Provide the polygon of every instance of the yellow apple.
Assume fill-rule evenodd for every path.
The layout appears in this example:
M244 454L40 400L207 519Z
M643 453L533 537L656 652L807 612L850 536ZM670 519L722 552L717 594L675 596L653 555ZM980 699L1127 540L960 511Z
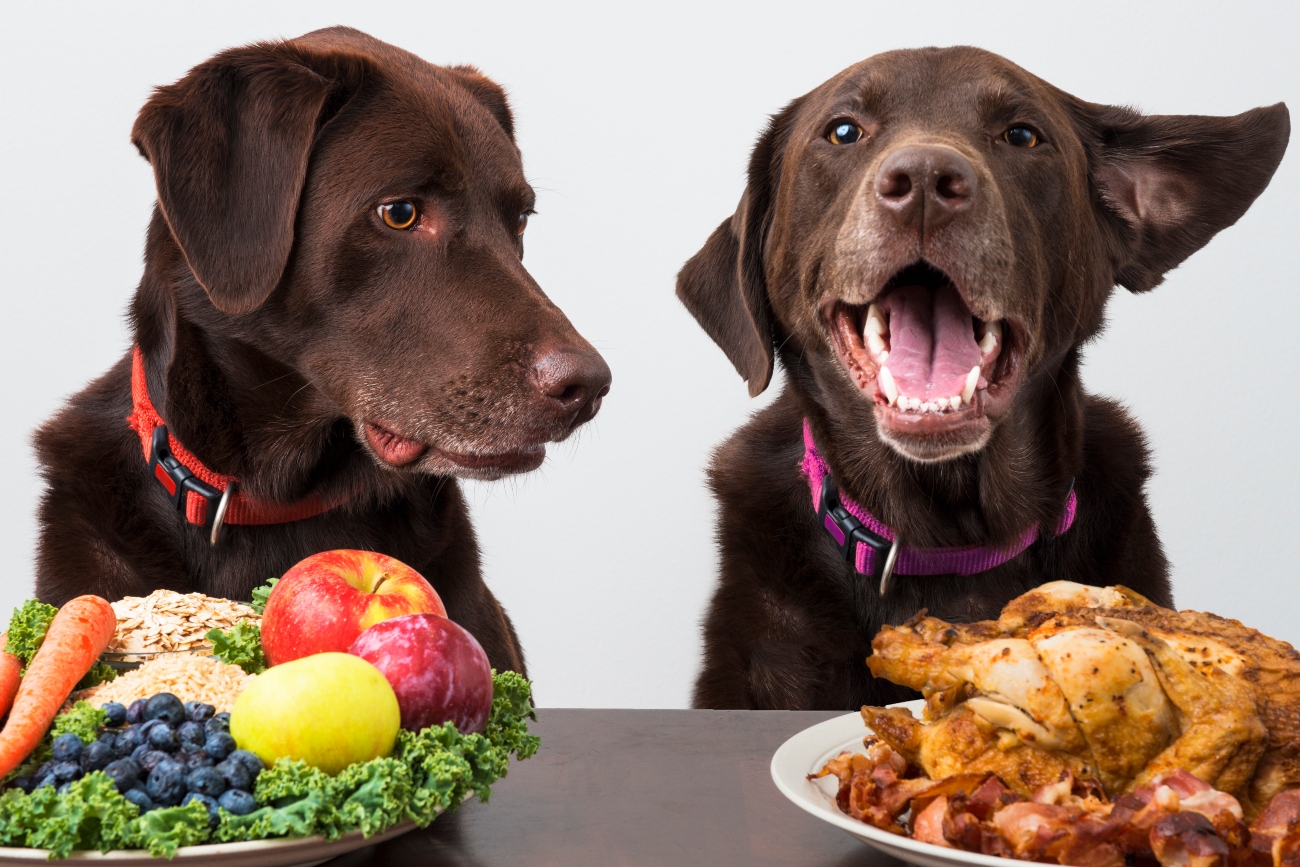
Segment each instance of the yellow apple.
M230 732L240 748L256 753L268 767L281 757L299 759L332 775L351 764L391 754L400 724L400 710L395 694L384 675L373 665L348 653L328 652L305 657L271 668L256 678L240 695L231 710Z

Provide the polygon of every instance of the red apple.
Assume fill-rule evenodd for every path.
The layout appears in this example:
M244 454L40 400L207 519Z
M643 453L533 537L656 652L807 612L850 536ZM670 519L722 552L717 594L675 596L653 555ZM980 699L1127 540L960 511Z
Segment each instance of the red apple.
M299 562L283 575L269 596L261 622L262 649L270 666L322 652L346 652L356 638L372 625L396 617L418 613L445 615L444 605L435 590L418 572L397 560L372 551L336 550L315 554Z
M485 727L493 701L493 680L487 657L479 643L469 632L445 617L428 614L413 614L384 621L364 631L352 645L349 652L372 664L384 674L397 697L403 729L418 731L428 726L452 722L461 733L481 732Z

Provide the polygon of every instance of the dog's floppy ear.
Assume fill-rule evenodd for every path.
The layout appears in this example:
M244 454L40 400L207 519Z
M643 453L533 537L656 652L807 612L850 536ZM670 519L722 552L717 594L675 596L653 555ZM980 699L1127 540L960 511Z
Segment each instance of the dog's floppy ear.
M228 313L246 313L259 307L279 283L293 244L295 220L315 134L326 115L338 108L364 75L362 58L341 52L314 52L286 43L262 43L225 51L195 68L175 84L158 88L138 115L131 139L154 169L159 207L191 270L216 307Z
M1268 184L1286 149L1290 132L1289 114L1284 103L1258 108L1230 117L1180 115L1148 116L1123 108L1083 103L1077 108L1084 119L1090 154L1091 172L1104 220L1110 224L1117 239L1116 282L1137 293L1156 287L1166 274L1224 229L1236 222Z
M735 214L716 228L701 250L686 263L678 274L676 295L727 356L748 385L751 398L765 390L773 374L773 319L768 299L763 258L764 244L771 220L772 193L780 167L780 155L789 121L799 104L798 99L774 117L754 148L748 171L748 183Z

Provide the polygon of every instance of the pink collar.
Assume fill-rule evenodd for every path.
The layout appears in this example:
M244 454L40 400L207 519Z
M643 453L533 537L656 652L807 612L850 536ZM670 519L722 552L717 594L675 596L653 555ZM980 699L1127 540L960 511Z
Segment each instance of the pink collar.
M858 573L878 577L880 596L886 595L892 574L911 575L970 575L987 571L1016 557L1037 540L1040 531L1037 524L1027 528L1010 547L1002 549L976 545L946 548L922 548L901 546L898 534L876 519L862 506L839 494L827 464L817 451L809 423L805 418L803 425L805 452L800 468L808 481L819 520L847 560L853 563ZM1077 498L1071 483L1064 513L1055 529L1055 535L1061 535L1071 527L1076 514Z

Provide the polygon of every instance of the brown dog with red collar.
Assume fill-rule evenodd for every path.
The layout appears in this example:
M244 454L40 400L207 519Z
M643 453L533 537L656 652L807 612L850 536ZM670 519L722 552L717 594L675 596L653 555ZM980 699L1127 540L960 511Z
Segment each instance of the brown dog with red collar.
M509 108L502 89L470 67L440 68L355 30L334 27L296 39L227 50L153 95L136 122L132 139L154 168L158 198L146 245L144 276L131 306L136 348L44 425L35 438L47 486L40 510L37 594L55 605L85 592L114 599L163 587L238 599L309 554L333 548L375 549L411 565L432 581L452 618L476 635L495 668L523 671L523 654L508 618L481 578L477 545L456 478L494 479L540 466L548 442L560 441L595 414L610 383L609 368L523 269L523 233L535 196L523 173Z
M721 579L705 624L706 658L693 696L697 706L720 708L854 708L912 696L888 683L872 681L863 663L875 632L925 610L946 620L993 618L1008 600L1049 579L1127 585L1162 605L1172 604L1166 564L1144 497L1149 459L1140 429L1117 404L1083 392L1079 347L1101 330L1106 302L1115 284L1142 293L1241 215L1268 184L1289 138L1289 115L1283 104L1230 117L1151 116L1073 98L996 55L970 47L889 52L847 69L776 114L754 149L742 202L680 273L677 294L757 394L767 387L777 355L787 375L784 393L716 451L709 474L720 512Z

